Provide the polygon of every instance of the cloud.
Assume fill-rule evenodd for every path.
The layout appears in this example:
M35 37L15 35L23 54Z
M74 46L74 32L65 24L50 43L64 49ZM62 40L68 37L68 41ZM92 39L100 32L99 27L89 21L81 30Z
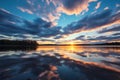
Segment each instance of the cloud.
M113 24L118 24L120 20L120 13L117 11L120 9L116 10L109 10L111 9L104 10L101 12L88 15L78 21L74 22L73 22L65 27L55 26L53 26L53 22L47 21L41 18L38 18L36 19L32 22L26 20L20 17L14 15L9 12L2 9L0 9L0 33L3 37L1 38L7 37L7 38L12 36L15 39L35 39L37 40L43 38L48 38L48 39L52 37L53 38L57 40L62 39L64 39L61 41L64 41L65 37L64 37L65 35L69 35L74 33L79 32L91 30L94 30L102 28L104 29L100 32L102 33L111 31L115 31L119 29L119 25L118 27L106 28L105 30L103 26L105 26L109 27L109 25L115 23ZM91 41L92 40L111 40L120 39L118 36L118 35L113 37L113 35L111 36L101 36L94 38L84 38L87 36L83 35L81 36L76 38L76 40L80 40L84 41L85 40ZM52 14L48 15L54 18L55 17L51 16ZM52 2L48 3L51 4L51 3ZM67 37L69 36L65 36Z
M95 8L96 9L100 8L101 4L101 2L98 2Z
M25 29L21 27L18 27L19 23L20 24L22 25L23 21L20 17L15 16L9 12L2 9L0 9L0 31L1 29L0 33L2 33L10 35L9 33L14 33L20 30L21 30L21 33L24 32ZM17 30L16 31L16 29L17 29Z
M19 8L22 12L26 12L30 14L34 14L33 13L30 9L25 9L21 7L18 7L18 10Z
M22 6L18 6L18 9L22 11L22 12L26 12L30 14L34 14L43 19L47 21L54 22L55 22L55 25L57 21L60 17L62 13L68 14L69 15L73 15L73 14L77 15L81 13L82 12L88 11L89 3L92 2L97 1L95 0L26 0L27 4Z
M111 41L116 40L120 40L120 36L99 36L99 37L88 39L91 40L98 40Z
M120 4L116 4L116 7L120 7Z
M1 8L0 9L0 21L5 24L5 23L10 22L12 22L21 23L22 21L20 17L15 16L6 10Z
M120 31L120 24L116 25L113 25L112 28L108 28L110 27L106 28L105 28L101 30L97 32L100 33L113 32Z
M113 34L113 35L118 36L120 36L120 32L118 33Z
M120 33L116 33L115 35L113 34L108 36L104 35L100 36L102 35L97 35L96 37L94 36L95 37L89 36L88 35L86 39L86 35L81 35L75 38L74 40L77 40L78 42L87 43L103 43L115 41L119 41L120 39Z
M104 10L110 9L109 8L109 7L105 7Z
M53 2L50 2L53 0L26 0L26 5L18 6L17 8L23 12L26 12L30 14L34 14L39 17L45 20L51 22L55 22L58 18L59 20L60 15L57 11L56 13L56 7Z
M120 21L120 13L115 13L118 11L114 11L109 9L107 10L105 10L101 12L89 15L88 15L80 20L72 23L67 26L68 27L63 28L64 32L67 34L78 32L90 30L97 29L101 28L105 26L109 26L111 24L118 24Z
M35 39L33 38L37 38L36 39L43 37L47 37L47 38L52 36L56 36L57 34L61 34L61 33L60 29L62 28L57 26L55 27L52 26L52 22L48 22L40 18L35 19L33 22L30 22L22 18L16 16L10 13L8 13L5 11L1 9L0 10L0 18L1 16L0 21L0 34L4 36L8 36L10 37L12 36L17 39L22 38L26 38L24 37L29 38Z
M88 7L90 2L93 2L93 0L60 0L59 3L61 3L59 7L56 9L60 12L65 13L69 15L77 14L75 15L77 15L84 11L88 11Z
M74 39L77 40L85 40L85 35L82 35L76 38Z

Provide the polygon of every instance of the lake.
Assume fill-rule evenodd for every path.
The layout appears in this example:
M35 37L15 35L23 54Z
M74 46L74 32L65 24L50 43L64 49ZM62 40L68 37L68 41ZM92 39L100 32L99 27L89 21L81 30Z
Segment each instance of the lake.
M120 47L118 46L76 46L72 45L70 46L39 46L35 49L21 49L17 50L11 49L13 50L7 49L9 48L0 50L0 80L120 80Z

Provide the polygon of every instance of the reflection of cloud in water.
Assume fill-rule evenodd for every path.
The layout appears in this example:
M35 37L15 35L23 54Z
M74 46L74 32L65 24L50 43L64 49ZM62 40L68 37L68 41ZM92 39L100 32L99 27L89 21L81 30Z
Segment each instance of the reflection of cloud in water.
M64 46L66 47L54 46L50 47L43 46L45 47L40 46L36 51L21 51L13 52L15 51L5 52L0 52L0 80L77 80L75 79L80 80L119 80L120 78L119 73L120 75L120 58L119 58L115 56L120 56L118 48L104 48L82 47Z
M120 47L106 47L108 46L104 47L90 46L40 46L35 50L38 51L45 50L43 51L51 50L55 50L62 51L60 50L65 51L72 52L70 51L77 52L100 52L107 53L112 52L116 52L120 54Z
M54 53L58 53L58 54L63 56L64 58L68 58L68 57L77 60L75 59L80 60L91 62L101 62L101 60L114 61L119 61L118 56L120 56L120 48L118 47L96 47L98 48L93 47L89 47L85 46L86 47L78 46L52 46L46 47L48 46L42 46L44 47L39 47L38 46L37 51L47 55L47 54L50 55L54 55ZM44 53L40 51L44 51L46 53Z

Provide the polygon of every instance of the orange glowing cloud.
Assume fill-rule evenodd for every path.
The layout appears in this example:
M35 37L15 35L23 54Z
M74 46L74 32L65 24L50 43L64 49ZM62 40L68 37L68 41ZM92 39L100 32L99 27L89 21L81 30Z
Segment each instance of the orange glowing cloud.
M60 5L57 9L58 13L59 12L65 13L69 15L73 15L73 14L77 15L84 11L88 11L88 9L89 3L94 1L96 0L74 0L76 1L72 0L64 0L60 1L61 3Z

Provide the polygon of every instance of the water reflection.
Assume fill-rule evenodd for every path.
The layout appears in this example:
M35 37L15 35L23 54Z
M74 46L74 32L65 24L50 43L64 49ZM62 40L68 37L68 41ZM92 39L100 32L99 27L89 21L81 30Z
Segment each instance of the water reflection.
M40 46L35 49L37 50L22 50L24 51L19 50L15 51L11 50L4 51L0 51L0 80L120 80L120 75L119 77L120 71L120 47L115 47L91 46L75 46L71 45L73 46Z

